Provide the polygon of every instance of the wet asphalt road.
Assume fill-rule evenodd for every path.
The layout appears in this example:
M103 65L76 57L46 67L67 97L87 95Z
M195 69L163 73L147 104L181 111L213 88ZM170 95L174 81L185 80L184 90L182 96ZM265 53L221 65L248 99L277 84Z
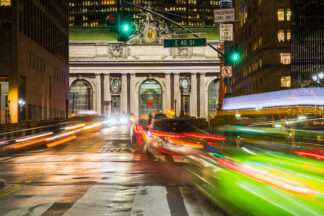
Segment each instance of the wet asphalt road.
M127 126L105 128L98 132L79 135L77 139L51 149L43 147L23 152L0 155L0 178L6 179L6 186L0 190L0 216L33 215L45 215L88 216L95 215L124 216L128 215L141 216L160 216L223 215L220 210L208 202L195 190L189 184L185 170L185 163L176 160L172 161L156 161L136 151L130 142L129 135L129 130Z

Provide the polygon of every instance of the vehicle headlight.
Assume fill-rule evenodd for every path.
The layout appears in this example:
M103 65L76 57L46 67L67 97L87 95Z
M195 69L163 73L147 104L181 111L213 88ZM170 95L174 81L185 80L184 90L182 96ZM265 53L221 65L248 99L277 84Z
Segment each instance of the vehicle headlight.
M122 117L120 121L121 121L122 124L124 124L128 122L128 118L124 117Z

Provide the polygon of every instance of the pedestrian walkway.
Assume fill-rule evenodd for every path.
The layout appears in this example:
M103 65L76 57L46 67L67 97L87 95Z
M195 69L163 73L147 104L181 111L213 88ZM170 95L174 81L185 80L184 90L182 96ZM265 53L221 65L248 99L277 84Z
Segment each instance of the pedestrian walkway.
M29 190L38 191L38 193L28 197L28 192L22 190L10 195L20 197L19 203L14 209L10 209L6 212L2 212L2 215L7 216L30 215L36 216L45 215L83 216L94 215L99 216L103 215L116 216L124 216L128 215L135 216L169 216L173 215L196 216L216 216L224 214L199 196L196 191L189 187L185 186L181 187L175 186L160 186L156 185L150 186L140 186L96 185L91 186L80 196L75 196L75 194L81 191L78 185L65 185L63 186L30 186ZM61 209L65 209L63 213Z

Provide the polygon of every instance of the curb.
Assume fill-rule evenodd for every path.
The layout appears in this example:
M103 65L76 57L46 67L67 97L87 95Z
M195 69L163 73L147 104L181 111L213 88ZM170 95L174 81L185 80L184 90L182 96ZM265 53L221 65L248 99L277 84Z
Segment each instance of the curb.
M0 188L2 188L5 184L5 180L4 179L0 179Z

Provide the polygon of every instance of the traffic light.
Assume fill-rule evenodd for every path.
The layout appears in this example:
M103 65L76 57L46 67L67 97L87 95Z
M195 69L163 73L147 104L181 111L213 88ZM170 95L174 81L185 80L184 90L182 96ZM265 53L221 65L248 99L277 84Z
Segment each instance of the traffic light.
M225 41L224 44L224 66L230 66L239 61L241 56L240 57L240 53L238 49L238 44L236 42L232 41Z
M111 32L116 32L118 36L117 40L127 42L132 34L134 30L134 28L132 24L133 19L132 18L132 14L126 11L121 11L123 12L118 12L109 17L109 22L106 23L111 25Z
M131 19L128 18L130 17L121 17L118 36L118 41L128 41L130 37L133 32L133 27L131 23Z

